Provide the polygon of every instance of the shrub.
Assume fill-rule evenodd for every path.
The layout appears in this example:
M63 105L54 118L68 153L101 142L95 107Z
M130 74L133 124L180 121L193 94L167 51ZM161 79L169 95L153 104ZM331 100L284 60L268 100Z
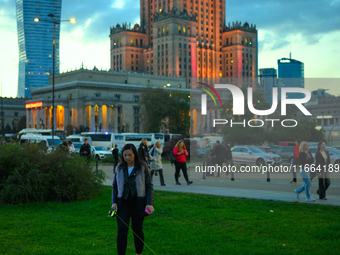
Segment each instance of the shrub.
M105 175L103 171L94 171L88 162L84 158L76 156L71 158L65 151L57 150L52 153L48 154L36 145L31 144L22 146L16 145L6 145L0 147L0 199L2 203L9 203L14 204L32 202L45 202L49 201L66 202L83 200L88 199L96 195L101 188Z

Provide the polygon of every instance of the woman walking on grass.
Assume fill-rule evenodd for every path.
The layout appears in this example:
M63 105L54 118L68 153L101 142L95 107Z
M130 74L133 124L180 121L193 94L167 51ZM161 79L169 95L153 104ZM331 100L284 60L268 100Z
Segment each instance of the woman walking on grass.
M131 226L133 231L135 248L137 255L142 254L144 244L143 223L146 210L150 215L154 210L154 198L153 187L150 176L150 173L146 164L140 160L136 147L132 144L126 144L122 150L122 161L117 166L113 181L112 198L112 210L117 210L117 224L118 228L117 241L117 245L118 255L124 255L127 247L127 239L130 219L131 217L132 222Z

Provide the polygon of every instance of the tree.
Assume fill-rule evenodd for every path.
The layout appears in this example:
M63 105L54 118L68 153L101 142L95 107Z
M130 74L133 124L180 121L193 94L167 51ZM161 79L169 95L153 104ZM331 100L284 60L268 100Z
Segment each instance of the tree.
M11 133L11 127L7 122L7 125L5 127L4 133L8 133L7 134Z
M252 127L248 126L248 120L255 119L254 114L249 111L248 107L245 107L244 115L233 115L233 99L231 94L224 103L222 108L223 110L221 114L223 118L229 121L222 129L222 134L225 142L229 141L230 142L238 144L262 144L264 140L265 130L261 127ZM271 108L268 103L264 98L263 95L255 91L253 94L253 102L254 108L258 110L263 110ZM234 123L241 123L245 122L245 126L242 124L236 124L231 126L231 121ZM247 94L247 90L244 88L242 88L243 94ZM252 125L260 125L258 124L252 123Z
M21 130L26 128L26 116L22 116L19 121L17 128L17 132L21 131Z
M169 119L169 127L170 133L172 133L187 134L190 126L190 116L189 118L190 104L189 93L181 92L182 91L177 91L173 93L169 101L169 105L168 109L167 116Z
M162 120L167 116L168 105L168 101L169 93L162 89L150 89L144 90L141 94L141 99L140 104L144 110L143 122L140 124L143 124L146 131L152 133L159 132L162 124Z
M170 95L169 92L162 89L149 89L142 92L140 104L144 111L143 119L143 123L146 132L153 132L151 133L159 132L163 124L166 123L167 127L171 133L176 133L185 134L188 132L190 124L189 114L190 106L189 97L188 99L189 93L178 91L173 91Z

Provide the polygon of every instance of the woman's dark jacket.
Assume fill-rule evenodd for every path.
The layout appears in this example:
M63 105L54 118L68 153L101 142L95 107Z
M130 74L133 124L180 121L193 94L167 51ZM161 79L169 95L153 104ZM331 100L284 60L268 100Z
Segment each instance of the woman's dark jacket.
M136 165L129 177L128 174L128 168L121 163L119 163L113 180L112 199L112 204L116 203L119 209L124 201L128 199L129 196L136 198L137 204L137 209L140 215L144 215L145 205L154 205L154 195L153 186L148 168L144 163L139 167Z
M321 152L319 151L316 152L315 159L316 163L316 168L320 169L320 172L327 172L328 166L329 164L330 166L330 156L328 151L326 150L327 159L326 162Z
M299 155L299 164L302 169L307 169L307 167L309 172L310 172L311 178L314 178L316 175L315 171L309 171L311 170L311 164L315 163L314 162L314 159L310 152L308 151L307 153L309 154L309 158L307 158L307 154L304 152L300 152Z
M146 146L142 143L141 143L138 149L138 153L141 160L142 161L143 161L148 164L149 163L147 159L148 158L149 160L149 156L148 147Z

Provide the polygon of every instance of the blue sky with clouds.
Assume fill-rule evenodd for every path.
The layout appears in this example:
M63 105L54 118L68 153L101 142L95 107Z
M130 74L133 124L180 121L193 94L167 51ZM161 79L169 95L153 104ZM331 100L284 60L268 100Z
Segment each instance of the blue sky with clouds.
M340 37L340 0L226 0L226 23L236 21L246 22L256 24L258 29L259 51L259 68L270 67L277 68L277 59L290 56L288 52L292 51L292 57L305 63L305 78L340 78L340 73L337 66L340 55L339 43ZM78 23L74 24L63 23L61 27L60 50L60 70L68 70L80 67L83 61L85 67L92 68L95 64L98 68L109 69L109 35L110 27L122 22L135 23L139 22L139 16L140 10L139 1L133 0L74 0L62 2L62 19L76 18ZM16 96L17 83L18 50L17 41L15 0L0 0L0 52L0 82L2 82L4 96ZM340 95L340 88L335 85L329 87L332 94ZM311 90L317 87L306 87Z

